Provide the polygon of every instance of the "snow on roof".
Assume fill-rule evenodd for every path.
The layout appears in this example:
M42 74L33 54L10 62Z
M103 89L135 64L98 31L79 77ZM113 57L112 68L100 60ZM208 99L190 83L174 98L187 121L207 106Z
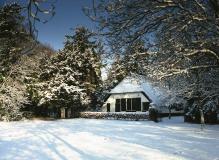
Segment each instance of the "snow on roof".
M110 94L123 93L139 92L143 92L153 101L151 102L157 105L165 105L165 104L167 97L168 93L167 95L168 90L160 87L155 86L150 82L143 78L139 76L129 76L125 78L117 85L117 86L110 91Z

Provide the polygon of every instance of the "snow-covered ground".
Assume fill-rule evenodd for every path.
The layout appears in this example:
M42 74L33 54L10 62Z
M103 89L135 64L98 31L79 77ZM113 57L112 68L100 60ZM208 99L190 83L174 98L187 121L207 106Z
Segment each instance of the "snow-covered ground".
M127 160L131 159L138 160L179 160L183 159L200 160L219 160L219 125L206 125L204 131L199 130L201 125L184 123L182 117L178 117L171 120L165 119L160 123L156 123L149 121L129 121L107 120L79 119L48 121L41 121L9 122L0 122L0 160L32 160L36 159L45 160L49 159L54 160L74 160L81 159L85 160L90 159L98 160L117 159L121 160L123 159Z

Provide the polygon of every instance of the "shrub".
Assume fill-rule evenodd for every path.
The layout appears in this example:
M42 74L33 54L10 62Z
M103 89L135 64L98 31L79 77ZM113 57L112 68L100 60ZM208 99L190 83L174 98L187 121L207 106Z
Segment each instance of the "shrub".
M217 104L213 101L209 101L207 102L201 107L200 107L195 103L192 104L191 107L187 107L185 111L186 115L185 113L184 120L185 122L189 122L200 123L201 118L201 114L200 112L201 108L203 110L205 123L210 123L212 124L217 123L217 110L218 112Z
M149 119L155 122L158 122L158 110L155 108L149 108Z

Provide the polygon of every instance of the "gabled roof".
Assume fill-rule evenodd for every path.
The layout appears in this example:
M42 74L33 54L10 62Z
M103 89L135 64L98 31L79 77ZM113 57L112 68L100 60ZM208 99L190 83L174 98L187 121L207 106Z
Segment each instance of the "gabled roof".
M144 91L142 87L137 80L131 77L127 77L121 81L117 86L110 91L110 93L121 93L136 92L140 92Z
M158 87L153 85L153 84L142 77L140 76L129 76L125 78L117 85L117 86L110 91L110 94L115 94L141 92L152 101L152 103L159 105L161 105L163 104L166 97L166 93L167 93L165 89L163 88Z

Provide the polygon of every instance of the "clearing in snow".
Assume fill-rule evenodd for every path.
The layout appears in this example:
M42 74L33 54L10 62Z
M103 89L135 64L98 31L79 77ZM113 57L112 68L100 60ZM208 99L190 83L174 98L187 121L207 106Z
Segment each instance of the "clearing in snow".
M7 122L0 122L0 160L32 160L36 159L43 160L69 160L90 159L95 160L120 159L129 160L127 159L140 160L179 160L183 159L200 160L219 160L219 125L206 125L204 131L200 131L200 125L184 123L182 117L176 117L170 120L165 119L160 123L156 123L149 121L129 121L107 120L83 119L75 119L51 121L43 121Z

